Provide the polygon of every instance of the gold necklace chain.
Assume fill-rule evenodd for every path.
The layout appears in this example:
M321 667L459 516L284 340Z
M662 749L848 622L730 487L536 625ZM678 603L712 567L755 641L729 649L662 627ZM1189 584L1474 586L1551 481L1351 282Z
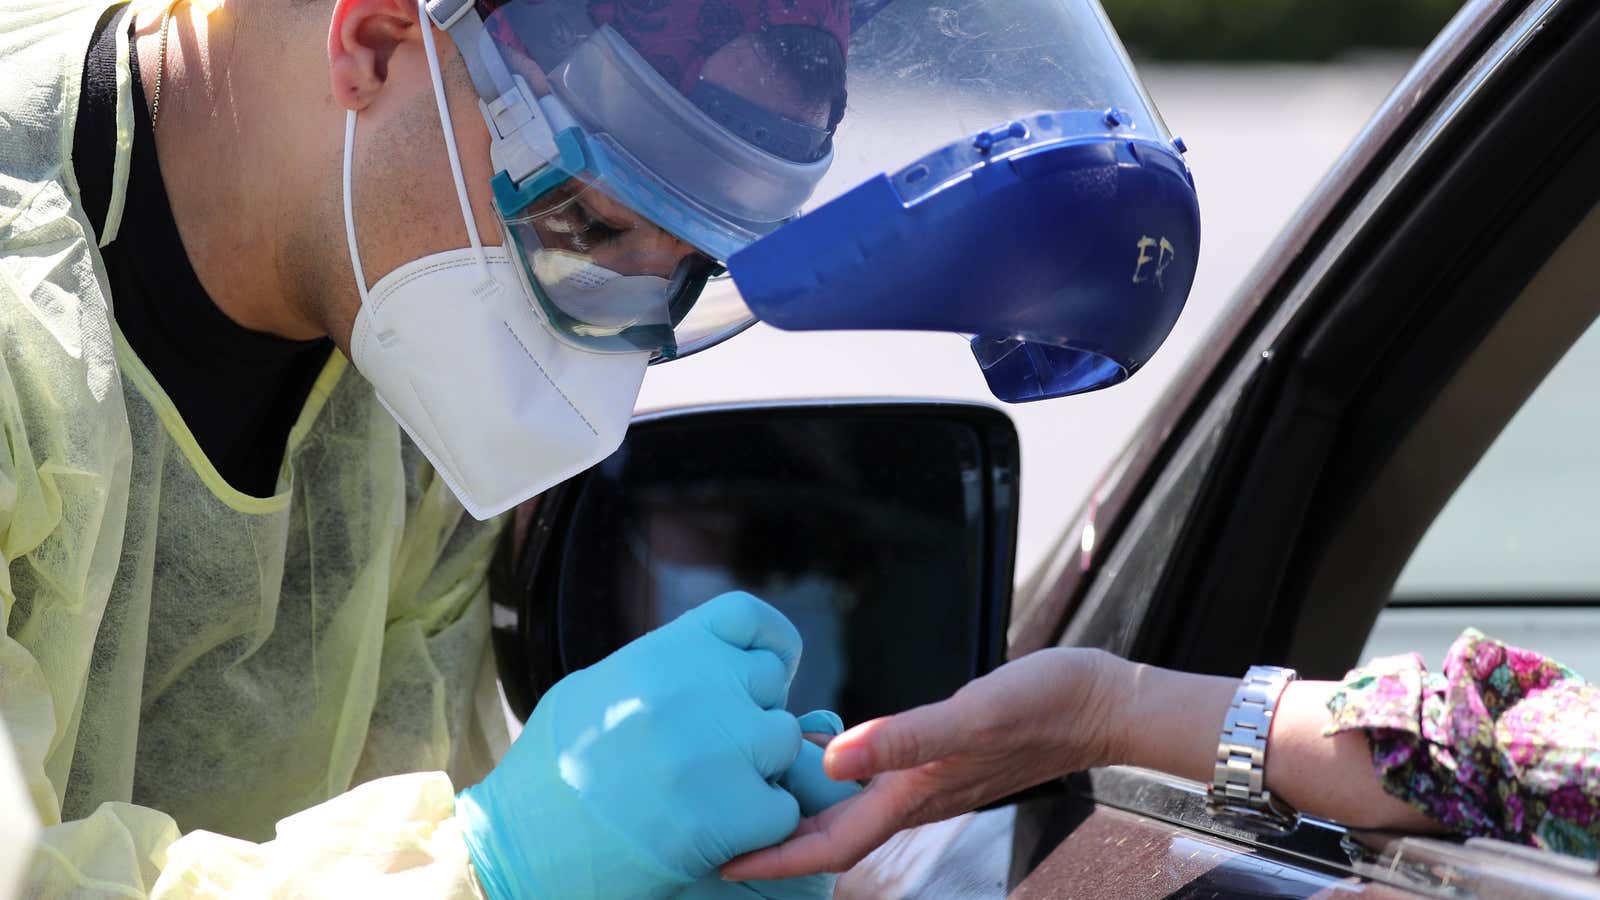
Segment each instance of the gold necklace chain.
M161 35L151 114L151 127L153 132L159 118L163 72L166 66L168 43L169 25L172 13L173 5L168 5L163 14L160 26Z

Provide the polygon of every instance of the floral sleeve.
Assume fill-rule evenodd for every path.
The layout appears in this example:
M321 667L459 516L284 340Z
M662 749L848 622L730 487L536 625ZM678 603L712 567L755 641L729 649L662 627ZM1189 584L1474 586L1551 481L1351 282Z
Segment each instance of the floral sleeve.
M1326 734L1365 729L1371 740L1374 764L1386 790L1458 832L1528 843L1570 855L1600 859L1600 691L1565 666L1540 654L1506 645L1470 628L1451 647L1442 673L1429 673L1417 654L1380 658L1350 672L1328 704L1333 717Z

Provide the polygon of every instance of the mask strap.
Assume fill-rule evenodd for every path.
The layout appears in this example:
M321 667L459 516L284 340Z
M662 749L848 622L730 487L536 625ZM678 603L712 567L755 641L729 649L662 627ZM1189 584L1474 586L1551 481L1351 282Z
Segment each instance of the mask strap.
M482 246L469 198L454 136L453 125L448 108L433 30L433 22L427 11L426 0L418 0L419 21L426 50L426 55L453 178L462 215L471 245L479 259L480 267L486 286L495 284L489 272L487 256Z
M481 243L466 188L447 105L431 20L426 13L425 0L419 0L418 6L429 68L458 200L471 245L478 257L485 288L497 286L489 271L487 255ZM357 245L352 204L352 165L357 113L353 110L347 110L342 179L344 221L349 254L362 306L368 304L368 288Z
M342 184L344 221L350 259L362 306L368 306L368 288L358 250L353 220L352 201L352 162L357 113L353 110L347 110L347 117L343 158L343 169Z

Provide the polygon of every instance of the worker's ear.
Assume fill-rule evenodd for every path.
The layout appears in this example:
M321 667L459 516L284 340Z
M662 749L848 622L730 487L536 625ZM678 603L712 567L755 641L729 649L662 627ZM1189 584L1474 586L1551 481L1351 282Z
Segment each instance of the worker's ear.
M382 88L387 78L390 60L397 48L408 42L421 42L418 5L412 0L336 0L329 32L329 57L333 96L336 102L349 109L360 110L366 108Z

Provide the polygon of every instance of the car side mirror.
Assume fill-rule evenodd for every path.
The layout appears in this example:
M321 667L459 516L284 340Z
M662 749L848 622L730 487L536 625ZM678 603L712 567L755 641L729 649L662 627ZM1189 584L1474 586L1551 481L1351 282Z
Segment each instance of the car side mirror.
M899 403L842 402L728 407L637 418L622 446L602 463L548 492L507 529L491 575L495 645L504 692L514 715L525 720L544 691L567 674L597 662L626 643L720 593L743 589L772 603L793 621L804 637L804 656L789 697L792 711L831 708L852 723L941 699L1003 662L1014 566L1019 468L1018 441L1008 416L988 406L950 402Z

